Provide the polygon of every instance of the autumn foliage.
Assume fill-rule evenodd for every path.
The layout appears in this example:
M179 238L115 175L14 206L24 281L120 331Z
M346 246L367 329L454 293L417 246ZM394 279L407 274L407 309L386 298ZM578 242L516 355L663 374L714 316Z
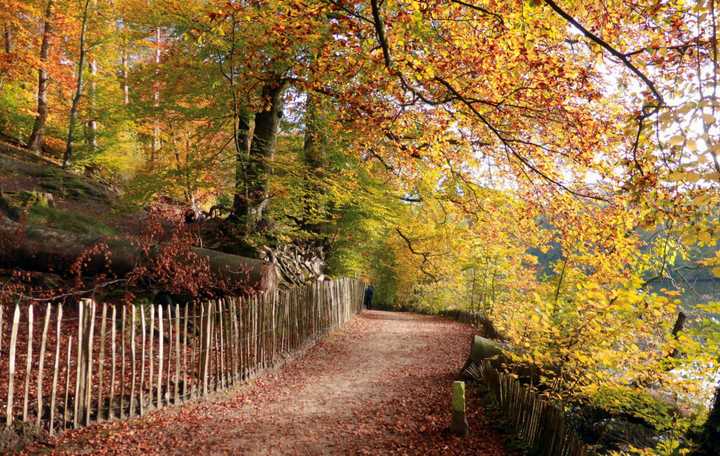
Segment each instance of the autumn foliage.
M672 412L651 423L667 435L667 451L679 445L681 435L703 420L713 391L704 383L716 374L720 357L717 295L701 295L697 307L683 301L693 291L687 270L708 281L720 275L719 183L717 6L715 0L692 2L459 1L331 0L89 2L83 11L64 0L0 0L4 48L0 53L0 130L8 141L25 144L38 117L38 72L50 74L43 155L60 161L71 122L71 94L80 93L76 147L69 168L91 171L123 188L123 204L131 209L168 196L199 212L214 207L224 220L210 247L249 251L282 244L311 245L322 251L330 274L362 275L376 284L376 298L385 305L433 310L462 307L489 318L512 345L516 362L540 365L551 396L607 406L619 396L648 392L673 404ZM131 277L160 288L198 292L208 272L188 248L199 241L178 230L165 250ZM43 20L52 24L47 59L40 58ZM150 248L157 241L149 233L140 246ZM647 414L631 406L622 413Z

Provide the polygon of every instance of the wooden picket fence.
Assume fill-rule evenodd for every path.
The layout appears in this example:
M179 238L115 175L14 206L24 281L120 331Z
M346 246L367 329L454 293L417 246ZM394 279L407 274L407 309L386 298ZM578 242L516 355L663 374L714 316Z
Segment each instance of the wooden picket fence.
M34 424L52 433L105 420L142 416L150 410L178 404L231 387L256 375L260 370L277 366L289 356L350 319L362 309L364 284L352 279L339 279L246 298L230 298L186 305L134 305L120 306L85 300L64 309L62 304L16 305L14 309L0 308L0 370L0 386L0 398L5 399L6 426L20 421ZM34 311L44 311L41 322L34 322Z
M466 369L466 373L481 381L488 387L495 397L502 413L514 430L518 437L528 445L531 454L541 456L582 456L589 454L589 450L579 437L568 421L564 412L558 405L538 394L530 387L522 384L512 375L499 371L493 367L489 361L485 360L478 364L472 364Z

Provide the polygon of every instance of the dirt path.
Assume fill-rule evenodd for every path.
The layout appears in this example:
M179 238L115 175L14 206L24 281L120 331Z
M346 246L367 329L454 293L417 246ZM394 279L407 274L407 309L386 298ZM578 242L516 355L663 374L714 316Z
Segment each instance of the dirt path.
M103 424L63 434L49 451L60 454L149 454L328 455L370 454L451 454L502 455L501 439L486 424L477 403L469 402L469 418L472 435L464 440L449 436L444 430L450 421L449 404L450 384L466 358L472 329L462 324L420 315L369 311L357 317L293 362L219 398L153 413L141 419Z

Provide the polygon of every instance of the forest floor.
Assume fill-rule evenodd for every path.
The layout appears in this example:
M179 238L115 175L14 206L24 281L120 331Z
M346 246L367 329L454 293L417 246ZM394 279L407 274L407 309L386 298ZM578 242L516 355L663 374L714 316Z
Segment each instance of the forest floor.
M248 383L212 399L156 411L142 418L106 423L65 433L41 447L25 449L28 454L104 454L143 455L163 454L194 455L214 454L267 455L434 454L505 455L501 436L491 426L472 390L468 393L468 416L471 432L467 439L450 436L446 430L450 420L450 388L468 355L473 329L466 325L443 319L406 313L367 311L332 333L295 360Z

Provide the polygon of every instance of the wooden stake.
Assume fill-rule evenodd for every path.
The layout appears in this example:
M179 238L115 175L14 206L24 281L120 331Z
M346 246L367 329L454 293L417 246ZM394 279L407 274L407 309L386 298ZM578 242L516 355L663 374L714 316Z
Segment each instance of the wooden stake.
M55 356L53 374L51 397L50 414L49 431L51 435L54 434L54 419L56 404L57 382L59 374L60 351L61 339L61 325L63 309L62 304L59 304L56 317L56 335L55 339L56 343Z
M117 310L115 305L113 303L112 307L111 330L111 368L110 391L109 395L108 418L111 419L115 418L115 409L114 409L116 369L116 326Z
M180 371L180 316L179 305L175 303L175 371L174 394L174 404L179 404L179 393Z
M245 375L244 372L245 365L244 360L244 347L245 335L243 323L243 313L246 306L244 300L238 300L239 309L237 309L238 317L238 373L240 381L244 380Z
M127 305L123 305L121 315L121 343L120 386L120 408L119 415L121 419L125 418L125 393L126 353L126 343L125 339L126 331L126 323Z
M219 349L219 337L217 329L219 324L215 321L219 318L217 308L219 307L219 303L217 301L214 303L215 309L215 314L213 315L211 327L212 343L213 360L214 368L212 371L213 375L213 390L216 391L218 390L218 386L221 378L219 368L220 370L220 363L219 358L220 354Z
M185 401L188 397L188 383L190 378L190 374L188 370L188 362L187 358L188 344L188 330L189 310L190 304L186 304L185 309L184 317L183 344L183 389L182 396Z
M172 307L168 304L166 305L167 319L168 345L167 353L168 357L166 369L166 385L164 397L166 402L166 404L170 405L171 391L170 387L171 375L171 367L173 348L173 335L172 312Z
M210 347L211 333L210 335L211 321L212 301L209 301L207 311L206 322L204 322L204 339L202 342L203 349L202 354L203 363L202 361L203 391L203 397L207 395L208 391L208 380L210 356Z
M144 306L140 306L141 326L141 357L140 380L140 394L139 398L140 416L144 415L145 411L144 391L145 385L145 361L146 339L146 324Z
M47 338L47 333L49 326L52 308L52 304L47 304L45 314L39 357L39 361L37 381L37 409L36 426L39 428L41 424L43 405L43 373L45 353Z
M135 384L136 380L136 347L135 338L136 316L136 311L134 303L131 307L131 318L130 339L131 361L131 377L130 400L130 409L129 414L131 417L136 415L136 409Z
M200 397L202 392L202 377L203 365L202 367L203 353L202 349L204 338L204 327L203 323L204 313L204 304L200 303L199 313L195 315L195 327L198 333L196 338L193 337L195 349L193 354L195 358L194 361L194 367L196 371L195 380L193 387L196 399Z
M101 319L100 336L100 343L99 366L98 365L99 373L98 388L97 411L97 421L99 422L103 420L103 414L104 404L103 400L104 380L105 347L106 337L107 304L103 302L102 307Z
M86 304L88 307L88 322L87 345L87 362L85 388L85 398L84 402L85 410L85 424L89 426L92 409L92 377L93 359L94 337L94 327L96 312L96 303L92 300L86 300Z
M224 332L224 327L223 323L224 317L224 307L225 301L222 299L218 301L218 329L219 349L218 353L219 361L219 381L221 389L226 387L226 382L225 369L226 365L225 361Z
M23 421L27 423L28 413L29 391L31 372L32 364L33 328L33 306L31 303L28 307L28 325L27 348L26 368L25 377L23 412Z
M84 303L80 302L78 306L78 320L77 353L75 390L73 416L73 428L79 428L79 410L81 393L82 365L83 339Z
M154 305L151 305L150 310L150 321L149 344L149 374L148 378L149 388L149 404L152 408L153 402L153 382L154 360L154 347L155 309Z
M71 361L72 342L73 340L72 336L69 336L68 341L66 364L65 394L64 400L63 417L63 429L67 428L67 425L69 421L69 399L70 383Z
M232 342L232 359L233 363L232 372L233 383L238 382L239 368L239 360L240 336L238 328L237 311L237 305L238 301L237 298L231 298L232 318L232 327L233 335L231 336Z
M16 371L16 353L17 337L19 325L20 311L19 305L16 304L14 312L11 333L9 363L8 394L6 410L6 426L10 427L14 419L13 412L14 379Z
M158 353L159 357L158 364L157 389L157 407L162 409L162 382L163 360L163 326L162 309L162 305L158 305L158 312L159 344Z
M274 291L272 297L272 303L271 316L270 316L272 344L270 358L270 364L273 365L275 360L275 356L277 348L277 339L276 316L276 309L278 296L277 291Z

